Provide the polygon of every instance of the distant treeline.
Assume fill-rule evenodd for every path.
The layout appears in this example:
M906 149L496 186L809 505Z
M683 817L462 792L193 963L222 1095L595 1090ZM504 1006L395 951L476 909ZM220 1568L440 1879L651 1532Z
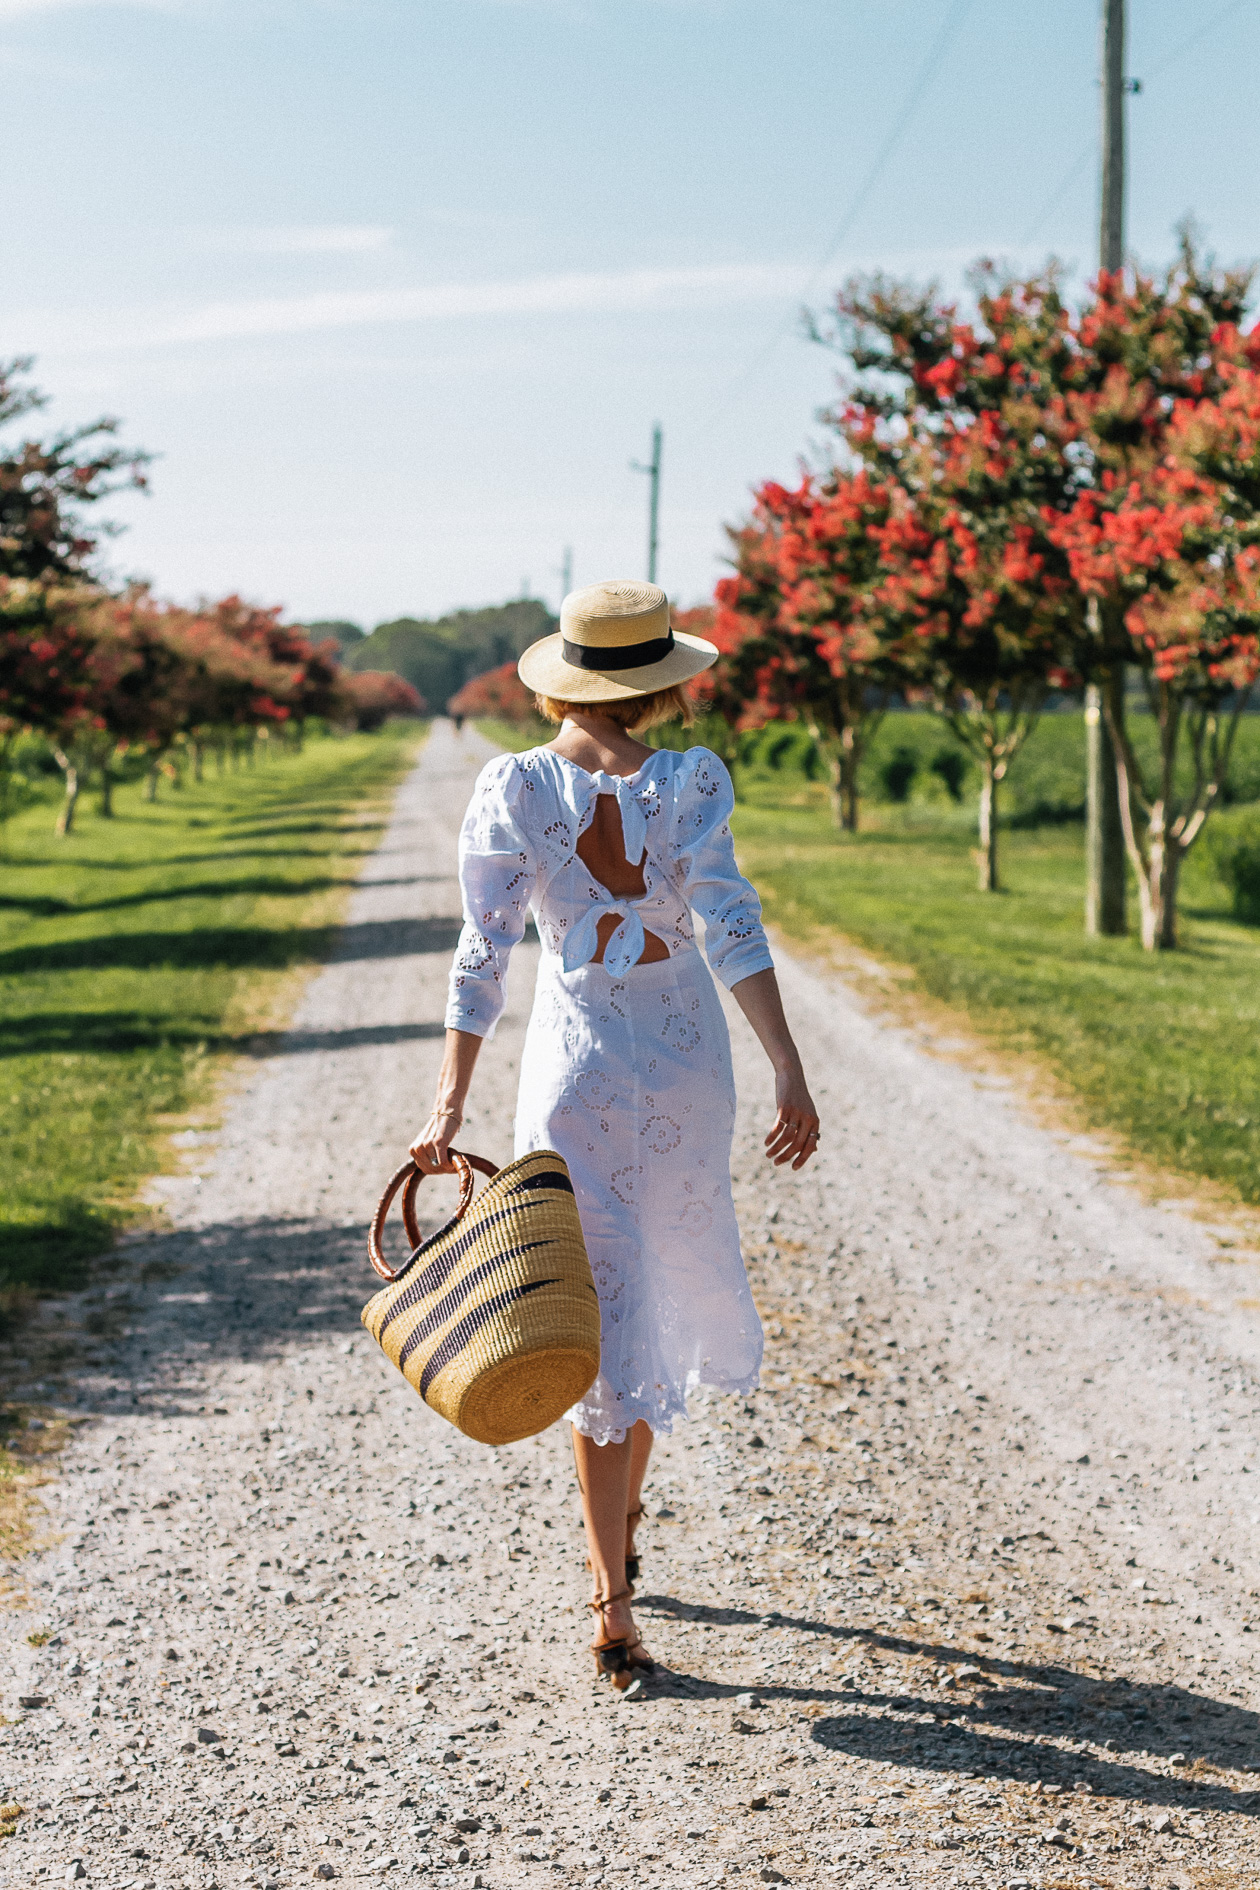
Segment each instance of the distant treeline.
M530 643L555 631L559 624L540 600L524 598L496 607L456 611L436 620L419 620L407 617L380 624L368 635L354 622L323 621L305 626L314 637L334 637L341 646L346 667L352 670L392 671L410 683L433 709L444 709L450 698L472 678L518 658Z

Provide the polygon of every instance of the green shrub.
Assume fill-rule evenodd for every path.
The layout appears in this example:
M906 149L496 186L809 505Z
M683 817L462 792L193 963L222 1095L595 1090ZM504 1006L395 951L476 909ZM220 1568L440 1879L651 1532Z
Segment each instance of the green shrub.
M1260 807L1252 806L1233 814L1219 815L1206 829L1203 845L1210 863L1217 877L1230 893L1234 916L1249 924L1260 924Z
M966 777L968 765L967 755L960 749L952 745L939 748L929 763L930 772L942 781L952 801L959 803L963 796L963 784Z
M908 800L912 784L919 770L919 757L914 749L904 744L899 744L884 762L880 770L880 780L884 798L895 803L903 803Z

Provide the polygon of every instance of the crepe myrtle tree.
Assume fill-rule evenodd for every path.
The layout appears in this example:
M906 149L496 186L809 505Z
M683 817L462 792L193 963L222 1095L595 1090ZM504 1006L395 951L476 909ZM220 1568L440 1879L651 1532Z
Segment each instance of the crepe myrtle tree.
M918 481L917 496L904 495L889 524L879 534L881 569L867 600L868 616L877 623L886 658L900 674L907 695L926 700L980 765L977 857L980 890L1000 891L999 798L1013 761L1034 730L1049 695L1075 680L1068 666L1070 647L1060 585L1049 583L1028 531L1019 525L997 530L990 516L979 531L968 513L952 502L950 483L944 479L935 487Z
M14 747L19 737L30 730L46 734L91 724L93 638L84 621L83 605L98 595L90 588L0 577L0 818L7 818L11 804L10 789Z
M1191 845L1221 788L1232 742L1233 710L1247 671L1248 524L1257 506L1247 473L1249 442L1238 433L1257 351L1240 329L1251 274L1201 257L1188 226L1164 275L1102 274L1078 314L1064 306L1055 268L1018 280L983 262L972 272L975 318L964 320L935 293L877 279L846 285L827 327L812 332L846 356L843 399L825 416L853 455L910 491L930 533L945 524L944 563L961 528L975 547L959 571L975 602L936 651L935 699L970 747L978 739L1001 769L1030 729L1038 691L1071 675L1099 682L1114 742L1122 812L1144 899L1143 937L1175 937L1175 871L1184 848L1166 843L1178 743L1185 742L1196 787L1178 834ZM1135 663L1147 679L1167 782L1145 783L1125 727L1125 674ZM1203 606L1204 666L1170 656L1195 594ZM987 618L993 631L987 686L977 686L975 618ZM1210 493L1175 483L1174 471L1197 472L1225 502L1218 529L1209 526ZM942 689L941 657L953 663L962 688Z
M116 528L96 521L89 527L86 514L109 494L123 488L146 489L149 454L115 443L119 421L106 417L78 428L59 432L44 440L23 439L0 449L0 577L46 583L82 579L102 536ZM26 380L33 358L19 357L0 363L0 429L46 406L48 398Z
M510 660L470 679L448 700L446 713L455 719L493 719L524 728L532 727L538 720L534 694L520 679L515 662Z
M718 581L714 637L729 648L722 686L743 703L748 725L784 716L799 719L809 730L830 771L833 814L839 827L855 832L859 822L859 771L864 752L903 676L886 642L882 617L869 609L869 594L880 573L885 540L900 530L901 500L894 482L836 468L820 476L806 472L794 490L770 481L756 491L751 519L730 531L736 575Z
M422 717L428 712L425 700L415 688L402 677L392 672L365 670L345 674L344 683L349 716L358 732L374 732L394 717Z
M1141 674L1158 737L1155 765L1144 767L1123 721L1112 720L1126 849L1139 886L1142 944L1151 951L1177 945L1177 897L1182 865L1223 792L1237 728L1260 674L1260 451L1260 378L1241 353L1238 371L1221 403L1186 405L1170 432L1174 450L1147 477L1099 494L1087 494L1057 527L1081 588L1120 613L1127 638L1126 659Z
M1013 282L982 263L971 275L977 314L967 321L930 286L922 290L880 277L848 283L826 324L811 322L811 333L844 357L841 398L821 416L840 437L843 453L899 495L879 539L879 568L865 603L888 659L901 671L907 691L939 712L980 765L978 869L982 889L1000 890L999 794L1051 691L1069 679L1080 642L1072 633L1084 612L1070 582L1066 557L1047 537L1045 516L1071 499L1078 477L1070 449L1079 428L1066 409L1063 388L1076 353L1055 270Z

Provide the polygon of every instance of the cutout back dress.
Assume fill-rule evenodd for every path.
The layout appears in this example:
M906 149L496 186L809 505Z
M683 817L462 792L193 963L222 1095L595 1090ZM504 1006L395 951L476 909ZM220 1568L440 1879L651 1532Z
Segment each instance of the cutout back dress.
M746 1278L731 1192L729 1163L736 1101L728 1031L713 975L728 988L772 965L756 892L736 867L729 823L734 797L728 770L710 750L656 751L632 777L590 772L546 747L494 759L478 778L461 830L459 862L464 922L450 977L446 1027L489 1037L503 1008L508 959L532 911L543 950L521 1069L515 1130L516 1156L547 1146L561 1153L570 1170L601 1309L602 1371L586 1398L568 1414L579 1430L601 1443L621 1439L639 1418L667 1433L696 1386L747 1392L758 1383L763 1336ZM575 851L602 794L616 799L626 860L643 868L644 893L620 898L592 876ZM669 956L640 964L647 932L663 942ZM598 963L598 922L611 914L618 922ZM696 947L693 912L705 921L704 957Z

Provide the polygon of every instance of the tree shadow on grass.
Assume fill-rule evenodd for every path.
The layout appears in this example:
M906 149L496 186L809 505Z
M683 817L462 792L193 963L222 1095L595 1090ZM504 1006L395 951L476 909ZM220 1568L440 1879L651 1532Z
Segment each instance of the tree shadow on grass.
M0 976L82 970L147 969L207 970L219 968L286 968L300 963L369 961L417 954L453 952L461 927L459 919L435 918L367 921L342 927L330 926L277 929L258 926L196 928L185 931L123 933L21 946L0 952Z
M86 859L75 854L70 864L95 872L134 873L147 870L162 870L175 866L212 864L222 869L224 858L224 849L213 851L164 856L149 861ZM261 859L312 858L327 862L332 856L329 849L317 847L277 847L260 850ZM61 853L35 858L23 858L14 862L14 866L24 872L45 869L61 869L67 862L67 855ZM360 847L338 847L335 858L371 857L377 850L373 844Z
M1083 1785L1096 1794L1178 1808L1221 1808L1260 1817L1260 1792L1239 1795L1212 1771L1252 1767L1260 1747L1260 1714L1183 1688L1101 1679L1061 1663L1024 1662L969 1652L963 1661L957 1647L774 1613L772 1625L828 1637L853 1651L875 1650L937 1662L942 1677L966 1664L969 1682L944 1699L915 1691L885 1691L871 1685L761 1686L754 1698L810 1709L842 1707L814 1718L809 1739L824 1750L875 1761L954 1773L978 1772L1059 1784L1066 1792ZM636 1597L636 1608L677 1619L729 1626L756 1626L768 1618L737 1607L683 1604L664 1594ZM732 1699L749 1689L664 1670L653 1684L654 1694ZM1087 1738L1095 1745L1112 1738L1123 1751L1069 1750L1051 1741ZM1136 1751L1159 1765L1177 1763L1175 1773L1151 1772L1128 1756ZM742 1721L753 1734L761 1730L755 1708Z
M299 897L360 883L356 874L348 873L294 879L262 874L245 877L193 882L182 886L156 888L105 899L84 902L36 896L0 896L0 910L22 911L33 917L72 916L129 909L187 899L225 899L242 896ZM372 887L396 887L418 883L414 877L371 879Z
M402 1023L323 1030L279 1030L234 1034L221 1032L208 1022L200 1028L195 1018L170 1019L133 1012L99 1012L67 1011L34 1013L24 1017L0 1019L0 1059L73 1053L106 1055L174 1048L243 1056L259 1060L285 1055L419 1041L444 1036L444 1026L439 1023Z

